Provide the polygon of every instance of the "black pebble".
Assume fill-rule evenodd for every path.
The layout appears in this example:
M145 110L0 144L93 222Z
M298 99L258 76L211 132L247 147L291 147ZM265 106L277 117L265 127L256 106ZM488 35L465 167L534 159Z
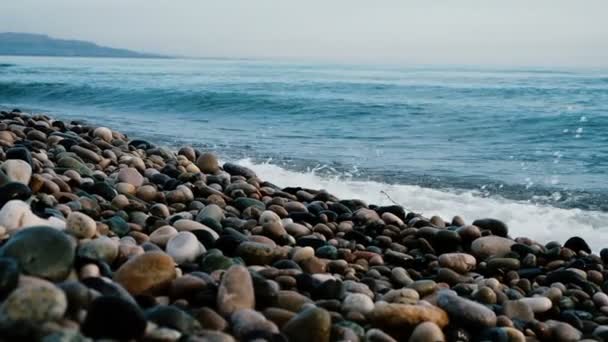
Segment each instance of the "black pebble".
M94 300L89 307L88 313L82 326L82 331L85 335L96 339L107 338L121 340L137 339L142 337L145 332L146 322L143 311L135 304L115 296L101 296Z

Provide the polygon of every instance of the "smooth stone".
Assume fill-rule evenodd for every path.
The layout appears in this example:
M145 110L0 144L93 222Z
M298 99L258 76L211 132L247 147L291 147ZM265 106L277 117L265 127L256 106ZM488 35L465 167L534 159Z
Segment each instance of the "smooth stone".
M255 172L248 168L240 165L228 162L223 165L223 169L231 175L242 176L246 178L252 178L256 176Z
M120 216L113 216L113 217L105 221L104 222L109 226L110 230L120 237L122 237L128 234L130 230L130 228L127 221Z
M313 307L304 310L296 315L285 324L282 330L289 340L289 341L300 342L316 341L317 342L329 342L330 338L331 324L331 317L328 311L317 307Z
M72 235L80 239L91 238L94 236L97 231L97 226L96 222L92 218L87 215L80 212L71 212L68 216L66 223L66 231Z
M278 292L276 299L276 305L273 306L294 312L299 312L303 307L303 306L307 304L312 303L312 300L306 296L295 291L286 290L282 290Z
M5 161L0 167L9 178L12 181L21 183L25 185L29 184L32 174L32 168L28 162L18 159L10 159Z
M251 241L247 241L242 243L237 247L236 251L236 255L240 257L249 265L271 265L275 258L275 248L269 245Z
M144 177L140 174L138 170L134 168L129 167L127 168L123 168L119 170L117 177L118 181L130 184L136 187L140 187L144 182Z
M0 307L0 320L37 322L52 321L62 318L66 311L68 306L67 299L63 291L51 283L47 282L44 283L34 284L30 286L20 287L13 291L4 301Z
M59 159L57 163L57 167L73 170L77 172L83 176L92 176L92 171L87 166L76 159L72 157L66 156Z
M178 231L174 227L166 225L168 226L163 226L158 228L152 232L149 236L151 242L163 248L165 247L169 240L178 234Z
M597 307L599 307L608 306L608 295L603 292L596 292L593 296L592 298Z
M284 309L269 307L263 311L264 316L269 320L275 323L280 329L291 319L297 314L295 313Z
M405 326L413 327L423 322L427 321L432 322L442 328L446 326L449 322L448 314L442 309L438 307L430 305L415 305L381 302L376 302L374 309L370 314L371 320L376 327L401 328Z
M382 296L382 300L389 303L416 304L420 298L419 295L415 290L407 288L402 288L400 289L392 289L387 292Z
M562 342L577 341L581 339L582 335L581 331L580 331L569 324L564 322L553 320L548 320L544 322L549 328L551 333L552 341Z
M404 222L396 215L392 213L388 212L385 212L381 214L381 219L387 224L394 225L400 227L404 225Z
M266 210L260 215L259 219L259 223L262 225L273 223L277 223L281 225L282 228L282 223L281 219L278 214L277 215L274 211Z
M421 279L423 280L418 280L407 286L417 291L420 295L421 296L425 296L430 294L434 292L437 288L437 284L435 281L428 279Z
M205 254L201 262L201 270L205 272L210 273L217 270L222 270L230 268L234 263L232 259L223 255L220 250L211 250Z
M18 283L20 273L18 264L16 260L11 258L7 258L1 257L0 260L0 300L4 299L4 297L16 288Z
M224 274L218 288L217 299L217 304L218 312L224 316L228 316L241 309L253 309L255 306L255 298L253 284L251 276L248 270L243 266L237 265L233 265Z
M28 204L20 200L11 200L4 204L4 205L0 211L0 226L3 226L10 233L17 230L29 227L38 226L47 226L59 229L64 229L66 225L64 221L55 217L51 217L47 219L40 218L33 213L32 212Z
M114 274L114 280L125 288L132 295L148 294L153 295L162 292L169 287L170 283L176 276L176 272L173 259L167 254L160 252L148 252L143 254L135 256L122 265Z
M512 258L493 258L487 261L487 265L488 269L495 270L499 270L499 269L504 271L517 270L520 268L520 262L518 259Z
M271 334L278 334L279 332L278 327L272 322L267 320L263 314L257 311L250 309L242 309L232 314L230 319L232 323L232 331L236 337L241 339L255 332L263 332Z
M393 337L387 334L381 330L379 329L374 328L367 330L367 331L365 335L365 341L368 342L398 342Z
M444 253L439 256L438 261L440 266L448 268L453 270L459 273L464 273L468 272L472 270L476 267L477 262L474 256L464 253Z
M315 251L315 255L320 258L330 259L333 260L338 259L338 249L335 247L330 245L326 245L321 247L320 247Z
M185 334L195 334L202 328L199 322L193 317L184 311L174 306L160 305L149 309L144 312L144 316L147 321L152 322L162 327L167 327L178 331Z
M21 183L15 182L8 182L0 187L0 207L6 203L12 200L18 200L25 201L29 199L32 195L32 190L26 185Z
M112 201L114 197L118 196L118 193L111 185L104 181L97 181L92 184L86 183L83 185L83 189L92 194L100 195L104 200Z
M207 152L202 154L198 157L196 161L196 165L200 170L202 172L206 174L216 174L219 170L219 163L216 155L212 153Z
M304 261L313 257L315 252L313 248L309 247L303 247L301 248L297 248L293 254L292 259L294 261L299 263Z
M98 127L93 130L93 136L101 139L107 142L111 142L113 138L112 132L109 128L103 127Z
M344 299L342 303L342 312L347 313L353 311L361 313L365 315L373 311L374 309L374 303L370 297L364 294L358 293L352 293L347 295Z
M414 281L409 275L405 269L401 267L396 267L391 270L391 280L399 285L403 287L413 285Z
M88 287L82 283L77 281L66 281L57 285L65 294L68 302L68 307L67 311L68 315L77 314L79 310L85 309L89 306L90 302L94 299L92 294Z
M188 219L180 219L171 224L179 231L185 231L204 230L210 233L212 237L216 240L219 238L219 234L212 229L198 222Z
M527 304L531 309L534 313L542 313L547 311L551 309L553 305L552 301L549 298L545 297L530 297L526 298L522 298L517 301L519 301Z
M514 241L503 237L497 236L486 236L475 239L471 245L471 250L474 255L479 258L484 259L491 256L502 257L507 254L511 251L511 246L516 243Z
M197 221L199 221L204 218L210 218L218 222L220 222L226 217L222 208L215 204L209 204L202 209L197 216Z
M587 253L591 253L591 249L583 238L577 236L569 238L564 244L564 247L568 248L578 253L579 251L583 251Z
M484 230L489 230L493 233L491 234L502 237L507 237L508 233L508 228L506 224L502 221L490 218L481 219L475 220L472 224Z
M21 271L27 274L55 281L60 281L65 279L70 272L75 255L75 245L69 237L61 231L50 227L40 226L24 229L19 231L9 239L7 243L0 249L0 256L9 257L15 259L18 263Z
M235 199L232 203L233 206L241 211L243 211L248 208L250 207L254 207L262 211L263 211L267 208L266 207L264 203L258 200L251 198L242 197Z
M175 262L180 265L194 261L206 251L202 244L198 240L196 236L192 233L187 231L183 231L175 235L167 242L166 249L167 254L171 256Z
M532 321L534 318L534 313L530 307L526 302L519 300L508 300L503 303L503 314L512 319L519 319L525 321Z
M82 325L82 331L86 336L97 339L105 339L128 340L141 338L144 334L146 327L146 321L143 312L136 304L115 296L102 296L95 299L91 304L89 308L85 319Z
M27 148L19 146L15 146L6 150L6 160L15 159L26 161L29 165L33 165L32 157L31 153Z
M496 316L494 312L485 306L476 302L445 292L439 292L437 299L437 305L448 313L451 320L458 322L471 327L494 327L496 324Z
M443 333L441 328L432 322L424 322L416 326L409 338L408 342L441 342L445 341L445 337Z
M85 241L79 246L77 252L78 256L83 257L94 260L101 260L111 265L118 256L119 248L118 242L111 239L106 236L101 236L91 240Z
M262 233L263 234L275 240L276 241L281 241L281 239L285 239L287 232L284 228L281 222L276 222L270 221L272 222L267 222L263 224L263 228Z

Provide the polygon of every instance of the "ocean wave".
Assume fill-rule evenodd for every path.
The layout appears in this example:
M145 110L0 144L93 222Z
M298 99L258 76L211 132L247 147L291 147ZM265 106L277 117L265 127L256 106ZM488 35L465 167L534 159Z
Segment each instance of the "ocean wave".
M5 68L12 67L16 66L16 64L10 63L0 63L0 68Z
M156 87L142 87L132 84L110 85L92 82L86 83L3 81L0 85L0 98L6 102L21 103L30 100L41 104L56 103L95 106L102 108L122 110L126 109L176 113L181 112L194 113L204 111L220 112L225 111L238 112L277 113L296 115L308 115L312 113L328 118L358 117L379 114L386 115L405 112L427 116L425 109L429 105L410 101L406 103L397 99L408 93L410 97L431 96L440 99L459 101L463 99L495 99L502 100L516 97L529 98L537 96L567 96L572 90L570 85L564 85L559 87L551 86L509 85L469 85L445 83L413 84L386 84L381 91L374 88L378 85L354 82L315 82L303 84L285 82L229 84L220 85L206 84L170 88ZM601 97L607 89L605 85L587 85L584 90L585 94L594 94ZM320 93L316 91L328 86L332 91Z
M481 197L470 191L464 192L454 192L411 185L388 184L379 182L350 180L337 177L322 177L313 172L306 173L291 171L269 163L256 163L247 158L237 162L254 170L260 177L281 187L296 186L314 189L324 189L342 199L362 199L370 204L389 205L394 201L406 208L427 216L438 215L446 220L451 220L454 215L462 216L468 223L476 219L490 217L502 220L509 226L510 235L514 237L523 236L545 243L551 241L565 242L568 238L576 235L585 239L596 252L608 245L608 213L597 211L558 208L548 205L534 204L494 197Z

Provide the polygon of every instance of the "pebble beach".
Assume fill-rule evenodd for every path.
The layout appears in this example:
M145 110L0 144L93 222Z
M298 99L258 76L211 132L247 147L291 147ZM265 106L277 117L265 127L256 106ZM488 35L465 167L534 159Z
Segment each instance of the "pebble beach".
M408 210L408 203L380 206L354 198L339 198L322 189L279 186L249 168L232 162L220 163L215 152L186 147L170 148L81 121L61 121L42 114L23 113L17 109L0 113L0 341L356 341L608 341L608 287L607 276L608 248L593 252L572 226L572 237L562 243L512 236L505 222L486 216L467 222L461 217L424 216Z

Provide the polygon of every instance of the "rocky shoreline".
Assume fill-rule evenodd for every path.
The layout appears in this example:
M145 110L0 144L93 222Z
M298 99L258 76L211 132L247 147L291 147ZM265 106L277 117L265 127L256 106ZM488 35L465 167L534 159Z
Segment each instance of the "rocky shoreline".
M563 244L536 242L524 237L511 238L506 224L494 219L481 219L468 223L461 218L422 217L397 205L379 207L356 199L340 199L320 189L279 188L247 168L229 162L220 166L214 154L184 146L177 152L144 140L131 140L122 133L80 122L62 122L43 115L31 115L16 110L0 112L0 341L86 341L90 340L201 341L547 341L608 340L608 284L605 280L608 249L594 256L584 240L575 236Z

